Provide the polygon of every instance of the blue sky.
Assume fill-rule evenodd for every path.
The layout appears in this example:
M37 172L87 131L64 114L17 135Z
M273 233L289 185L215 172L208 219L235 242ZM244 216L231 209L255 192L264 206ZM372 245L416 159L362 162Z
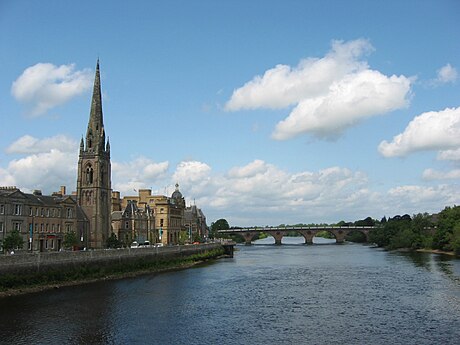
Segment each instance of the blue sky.
M74 191L79 140L86 130L96 59L100 59L105 127L112 146L112 188L130 196L140 188L152 188L155 193L171 194L177 181L188 205L195 202L207 216L209 223L223 217L232 225L277 225L281 223L333 222L424 212L433 213L460 201L460 2L454 1L157 1L0 1L0 185L15 185L26 191L40 189L49 194L63 185Z

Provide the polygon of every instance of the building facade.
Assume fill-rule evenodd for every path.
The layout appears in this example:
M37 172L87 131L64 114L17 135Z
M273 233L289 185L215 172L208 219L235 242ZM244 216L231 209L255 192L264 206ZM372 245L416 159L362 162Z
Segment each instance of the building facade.
M155 229L155 217L152 209L147 205L143 208L139 208L136 200L129 200L127 206L122 210L112 211L112 231L122 243L124 246L128 246L135 241L140 244L143 244L147 242L151 244L158 242L158 235Z
M184 208L184 226L188 233L189 237L192 242L196 240L206 240L209 234L209 230L206 222L206 218L202 210L195 205Z
M61 187L61 191L54 193L50 196L43 195L38 190L31 194L24 193L15 187L0 187L0 240L2 243L9 234L13 231L18 231L24 242L24 249L31 251L59 251L64 247L65 233L75 233L76 241L73 245L82 248L88 246L88 220L80 206L76 202L75 197L65 194L65 187Z
M126 226L126 220L121 220L119 212L124 213L127 208L134 203L139 210L149 210L152 215L155 235L152 237L156 243L161 243L164 245L172 245L179 244L181 231L186 230L183 226L185 204L185 200L179 190L179 185L176 183L176 189L170 197L162 195L152 195L151 189L140 189L137 196L126 196L121 199L118 192L112 192L112 215L116 220L112 221L114 229L120 229L120 222L124 221ZM115 232L116 236L120 239L119 235Z

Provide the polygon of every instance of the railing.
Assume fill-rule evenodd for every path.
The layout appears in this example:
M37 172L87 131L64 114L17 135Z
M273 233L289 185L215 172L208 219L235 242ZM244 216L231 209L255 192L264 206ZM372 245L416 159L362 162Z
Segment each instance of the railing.
M237 228L222 230L217 231L220 233L245 232L258 231L289 231L310 230L355 230L353 229L360 230L374 230L380 227L376 226L299 226L287 226L285 227L255 227Z

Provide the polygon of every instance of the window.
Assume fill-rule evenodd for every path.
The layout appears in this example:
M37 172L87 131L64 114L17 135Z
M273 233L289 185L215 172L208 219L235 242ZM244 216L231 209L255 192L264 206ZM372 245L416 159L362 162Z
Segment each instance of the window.
M60 234L61 230L61 225L59 224L57 224L57 230Z
M54 207L52 210L51 208L51 217L54 217L55 211Z
M68 233L72 232L72 224L67 224L66 227L66 232Z
M45 240L45 249L48 249L48 240Z
M55 224L52 224L52 231L54 234L55 230Z
M88 166L86 169L86 184L92 184L93 182L93 170L91 166Z
M41 208L41 216L44 217L44 210L45 209Z
M13 228L15 231L19 231L20 233L21 229L21 223L19 222L13 222Z
M0 222L0 232L3 232L4 230L4 223L2 222Z
M164 220L162 219L160 219L160 227L163 227L164 223Z
M126 221L125 224L125 228L128 229L129 227L129 221Z
M22 205L20 204L14 204L14 215L21 215L22 213Z
M49 223L45 224L45 232L48 233L49 231L49 224L47 224Z
M54 249L54 239L51 239L51 249Z
M0 214L4 214L5 212L5 205L1 204L3 205L0 205Z
M29 216L33 216L33 209L31 206L29 209Z
M39 216L39 209L37 206L35 214L37 216Z
M44 230L44 226L43 222L40 226L40 231L42 234Z
M68 220L70 218L72 218L72 209L71 208L67 208L67 216Z
M50 215L50 211L51 210L47 209L47 217L51 216Z

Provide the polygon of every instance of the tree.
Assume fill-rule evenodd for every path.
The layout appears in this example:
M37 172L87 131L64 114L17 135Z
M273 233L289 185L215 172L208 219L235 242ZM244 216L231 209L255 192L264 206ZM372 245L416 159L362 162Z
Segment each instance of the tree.
M455 230L457 226L460 226L460 206L456 206L452 207L447 207L438 214L438 226L435 233L433 237L433 248L438 249L449 251L454 250L457 242L457 234Z
M118 240L116 234L112 232L111 236L107 239L107 248L120 248L122 247L122 243Z
M218 232L220 230L225 230L230 229L229 223L228 223L226 219L220 219L211 224L210 238L214 238L219 236Z
M366 219L356 221L355 224L357 226L374 226L375 224L375 220L374 220L370 217L364 218Z
M453 232L451 242L451 246L454 251L456 255L460 255L460 223L458 224L456 224L453 230Z
M63 244L64 248L69 249L77 245L78 241L77 240L76 234L74 231L70 231L72 232L69 232L64 235L64 239Z
M7 251L9 251L15 249L22 249L23 247L24 241L22 237L17 230L14 230L4 239L3 244L3 248Z

